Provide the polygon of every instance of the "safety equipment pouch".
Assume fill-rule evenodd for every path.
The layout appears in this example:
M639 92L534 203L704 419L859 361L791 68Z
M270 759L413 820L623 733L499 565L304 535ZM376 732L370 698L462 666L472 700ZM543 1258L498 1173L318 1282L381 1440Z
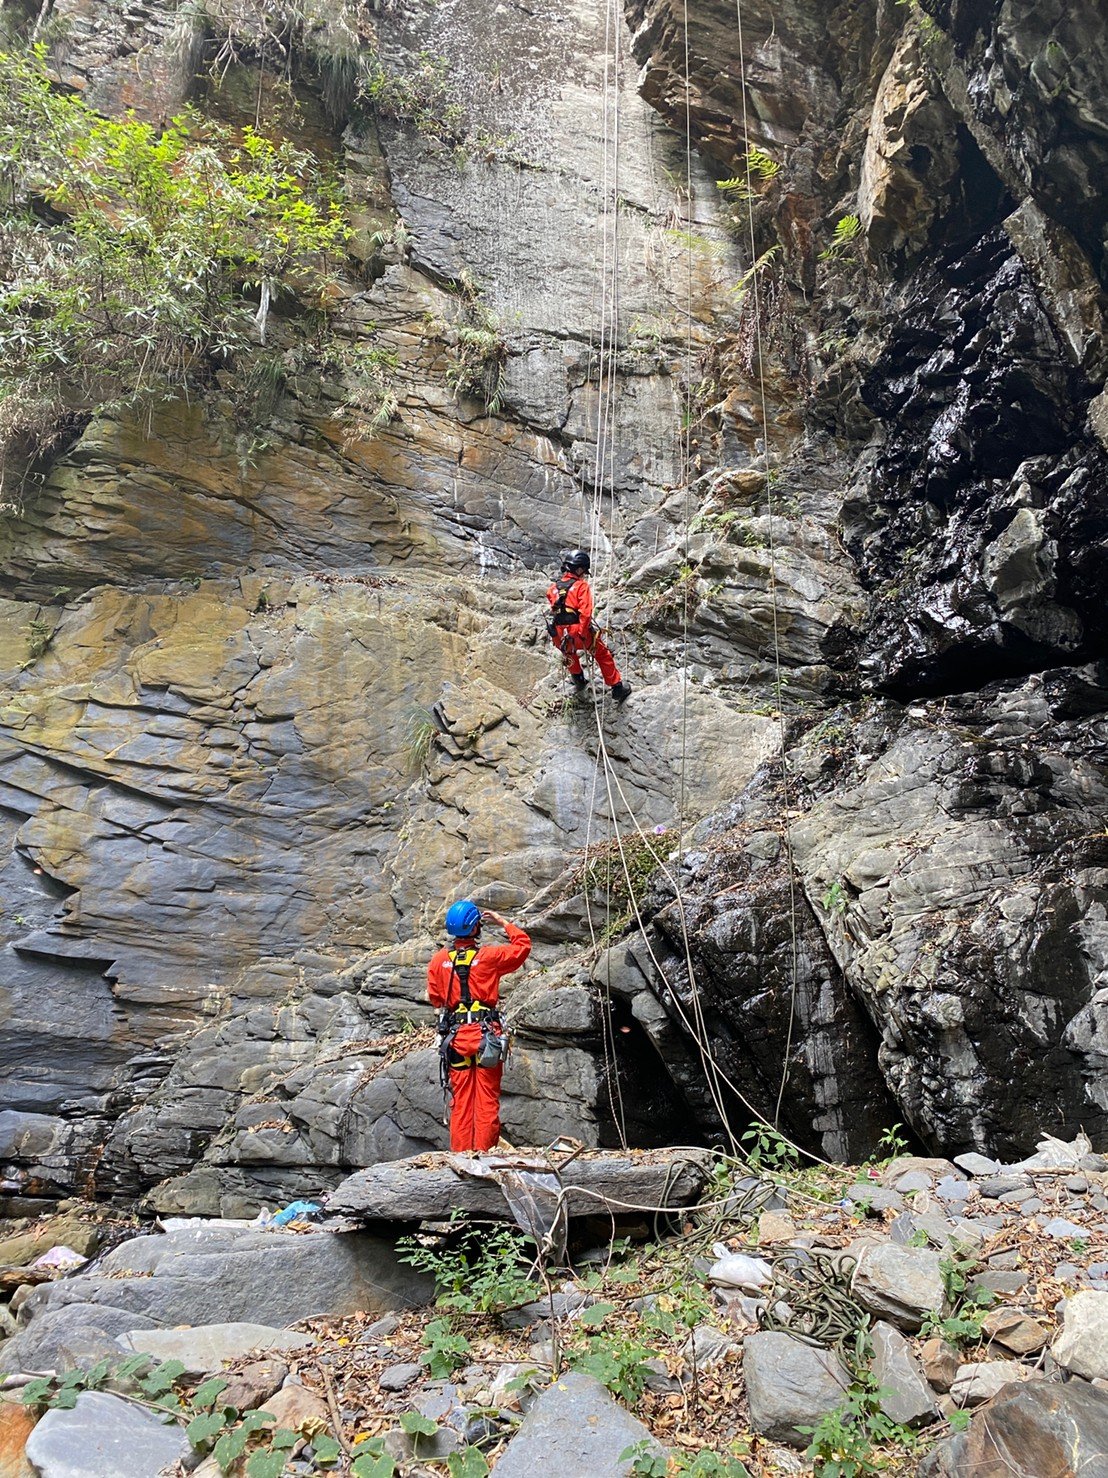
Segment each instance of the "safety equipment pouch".
M493 1068L500 1065L506 1054L506 1037L487 1029L483 1031L481 1047L477 1057L477 1066L484 1068Z

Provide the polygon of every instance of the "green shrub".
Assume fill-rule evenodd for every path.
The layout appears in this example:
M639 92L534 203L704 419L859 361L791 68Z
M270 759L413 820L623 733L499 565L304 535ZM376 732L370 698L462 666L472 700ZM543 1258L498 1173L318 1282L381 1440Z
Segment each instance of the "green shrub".
M286 143L275 143L247 126L238 135L187 110L159 130L133 117L106 120L78 97L53 90L41 48L25 53L0 53L0 164L7 191L7 212L0 227L0 440L30 442L34 451L49 450L63 428L73 428L100 411L140 405L210 383L213 372L265 337L269 311L279 295L303 306L326 305L349 234L335 185L312 157Z

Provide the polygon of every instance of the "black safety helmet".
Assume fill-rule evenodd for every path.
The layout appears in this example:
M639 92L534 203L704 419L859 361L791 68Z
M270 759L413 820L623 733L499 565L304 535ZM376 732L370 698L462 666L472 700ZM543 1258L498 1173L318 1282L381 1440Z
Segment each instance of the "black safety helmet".
M588 553L581 549L563 551L562 564L562 570L585 573L589 573L591 562Z

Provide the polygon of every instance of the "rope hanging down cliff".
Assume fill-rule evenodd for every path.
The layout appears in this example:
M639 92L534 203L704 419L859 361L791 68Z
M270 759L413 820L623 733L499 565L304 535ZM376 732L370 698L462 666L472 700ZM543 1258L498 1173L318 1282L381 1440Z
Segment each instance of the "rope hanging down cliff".
M641 839L649 845L614 769L604 735L603 714L597 709L598 748L585 851L587 865L599 768L602 763L615 842L636 921L652 963L686 1029L696 1043L712 1100L733 1149L736 1145L722 1091L725 1086L759 1122L769 1122L719 1066L709 1044L691 952L680 881L663 862L660 869L673 887L679 914L694 1021L671 986L650 941L639 910L618 813L617 794ZM591 541L595 550L603 528L601 486L606 449L614 488L615 452L613 377L615 345L618 337L618 103L619 19L613 25L609 6L609 36L614 35L614 147L611 174L616 182L611 251L605 222L603 277L611 270L612 286L602 285L601 353L598 392L597 452L594 478ZM782 689L774 532L774 511L769 449L769 424L762 355L760 302L755 296L755 326L758 376L763 425L763 451L771 526L770 569L775 687L779 720L785 840L790 892L791 984L788 1035L773 1120L776 1130L787 1083L796 1009L798 953L796 919L795 877L788 812L789 802L785 720L781 700ZM688 741L688 592L683 602L682 727L679 823L679 847L685 833ZM686 198L692 207L691 120L687 0L685 6ZM691 518L691 404L688 399L682 429L685 488L685 538L687 547ZM691 242L687 244L686 303L686 395L690 398L692 379L692 269ZM744 144L749 151L741 13L741 0L737 0ZM608 180L608 98L609 76L606 53L604 122L605 134L604 179ZM747 200L752 264L755 258L752 202ZM586 908L593 945L598 943L587 893ZM606 1070L611 1073L610 1043L605 1031ZM605 924L610 927L610 889Z

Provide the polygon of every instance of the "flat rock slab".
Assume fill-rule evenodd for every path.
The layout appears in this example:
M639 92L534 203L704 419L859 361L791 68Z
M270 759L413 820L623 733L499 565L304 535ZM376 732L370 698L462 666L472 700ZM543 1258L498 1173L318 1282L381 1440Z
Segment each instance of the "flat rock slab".
M743 1367L752 1427L763 1436L805 1447L811 1439L801 1428L816 1425L821 1417L844 1403L850 1384L850 1377L844 1365L831 1351L803 1343L784 1333L760 1332L748 1336L744 1342Z
M183 1364L187 1375L200 1375L220 1370L223 1364L253 1351L283 1351L303 1348L314 1344L314 1338L307 1334L260 1324L239 1322L214 1324L174 1329L133 1330L122 1336L121 1341L127 1349L150 1354L159 1361L178 1360Z
M176 1424L167 1424L134 1404L102 1392L84 1392L71 1410L49 1410L28 1438L26 1453L43 1478L157 1478L163 1469L184 1457L190 1450L183 1428Z
M998 1360L994 1361L970 1362L961 1365L950 1387L950 1395L955 1404L961 1407L977 1406L993 1399L1007 1384L1024 1380L1028 1373L1028 1367L1015 1360Z
M467 1157L445 1153L428 1153L417 1157L373 1165L347 1178L326 1199L328 1214L359 1219L409 1222L442 1218L446 1208L490 1216L511 1216L503 1194L494 1180L464 1173ZM690 1150L654 1150L624 1153L590 1151L571 1160L561 1175L568 1215L638 1215L641 1207L678 1208L696 1202L708 1179L708 1154ZM558 1172L557 1162L524 1154L517 1156L482 1156L491 1165L545 1173Z
M660 1454L665 1450L652 1438L647 1428L617 1403L602 1384L591 1377L573 1371L561 1377L539 1396L496 1465L497 1478L570 1478L570 1474L591 1478L623 1478L631 1472L632 1462L619 1456L629 1447L646 1440L649 1452Z
M108 1304L143 1315L157 1323L176 1326L247 1320L282 1327L313 1315L386 1311L425 1303L431 1294L431 1280L400 1263L392 1243L369 1234L320 1231L298 1233L227 1229L215 1225L135 1238L108 1253L95 1273L73 1277L35 1289L25 1307L32 1320L42 1311L74 1303ZM130 1321L121 1333L142 1321Z
M1048 1475L1052 1478L1091 1478L1095 1474L1108 1473L1108 1394L1077 1380L1065 1384L1035 1379L1000 1395L972 1419L967 1430L940 1443L920 1466L920 1478L988 1478L994 1475Z

